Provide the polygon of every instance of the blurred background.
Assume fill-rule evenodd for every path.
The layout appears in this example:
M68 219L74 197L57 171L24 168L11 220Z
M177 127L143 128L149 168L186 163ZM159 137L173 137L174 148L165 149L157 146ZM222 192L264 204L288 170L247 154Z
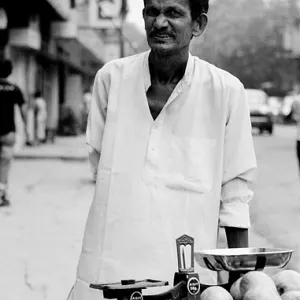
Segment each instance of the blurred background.
M88 210L93 196L94 184L89 169L84 136L93 80L97 70L110 60L145 51L148 47L144 32L142 14L143 0L0 0L0 56L12 59L14 70L9 80L19 86L26 100L26 125L29 135L25 137L19 111L16 109L17 127L17 142L15 148L15 158L10 176L11 207L0 208L0 298L7 300L54 300L66 299L74 280ZM234 74L242 81L248 93L253 133L259 168L256 180L252 187L255 194L251 208L252 224L250 246L282 247L296 249L288 267L300 271L300 182L296 152L296 127L291 108L296 98L300 96L300 0L216 0L210 2L209 25L202 37L192 40L191 53ZM38 125L34 94L40 90L46 106L45 138L42 142L37 139ZM224 236L220 233L220 246L224 246Z

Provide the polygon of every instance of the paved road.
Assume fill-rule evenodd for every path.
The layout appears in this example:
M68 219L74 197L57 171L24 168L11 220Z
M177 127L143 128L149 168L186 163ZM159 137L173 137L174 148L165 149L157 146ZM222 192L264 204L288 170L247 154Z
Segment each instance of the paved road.
M255 136L255 144L259 167L256 182L253 187L255 195L251 208L252 214L252 221L255 231L266 237L274 246L281 247L289 247L295 250L290 266L300 271L300 220L299 216L300 212L300 180L295 152L295 142L294 138L296 134L294 127L280 127L275 129L275 136Z
M13 207L0 210L0 299L7 300L65 300L70 287L73 282L80 250L84 227L93 192L93 185L90 180L89 170L87 162L63 161L53 160L17 160L14 165L12 173ZM271 245L281 247L290 247L296 250L290 265L300 271L300 239L299 235L300 227L300 191L298 173L294 149L294 139L295 133L293 127L277 127L274 136L262 136L254 135L256 149L260 168L254 188L255 196L251 209L252 213L253 229L263 237L252 236L252 246L258 246Z
M80 250L84 227L93 192L93 185L90 181L88 163L82 163L56 161L18 160L14 165L12 172L13 207L2 209L0 213L0 300L59 300L66 299L67 294L73 282Z

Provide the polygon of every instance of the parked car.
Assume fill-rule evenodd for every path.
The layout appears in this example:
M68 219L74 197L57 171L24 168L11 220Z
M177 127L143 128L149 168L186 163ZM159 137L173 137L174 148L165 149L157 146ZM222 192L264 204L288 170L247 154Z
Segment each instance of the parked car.
M253 128L257 128L261 134L265 131L269 132L269 134L273 134L274 121L274 117L271 108L268 103L268 96L263 90L255 89L246 89L246 92L248 99L250 111L251 123Z

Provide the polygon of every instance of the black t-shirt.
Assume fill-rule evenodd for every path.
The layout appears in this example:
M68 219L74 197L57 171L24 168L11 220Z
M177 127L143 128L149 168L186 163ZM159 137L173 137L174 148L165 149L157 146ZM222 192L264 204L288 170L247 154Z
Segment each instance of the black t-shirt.
M4 135L11 132L15 132L15 123L14 106L17 105L21 106L25 103L21 90L17 86L8 82L4 80L0 80L0 135Z

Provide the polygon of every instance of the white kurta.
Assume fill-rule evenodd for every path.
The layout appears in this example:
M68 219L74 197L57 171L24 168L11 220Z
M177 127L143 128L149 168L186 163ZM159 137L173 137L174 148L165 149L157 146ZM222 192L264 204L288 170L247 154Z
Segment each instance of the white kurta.
M174 272L177 271L177 263L175 239L183 234L187 234L195 238L195 249L207 249L216 248L219 225L246 228L250 226L248 204L253 194L248 190L247 181L251 179L256 165L248 106L243 86L238 79L226 72L210 64L190 55L184 78L180 81L157 119L153 120L147 103L146 92L150 85L150 79L148 61L149 52L113 61L105 65L96 76L87 132L87 142L93 150L102 154L97 168L97 179L95 193L88 218L78 269L76 282L69 299L78 300L94 300L102 298L102 292L88 288L90 283L102 283L119 281L123 279L149 279L168 280L172 286ZM202 283L213 283L208 271L197 267Z

